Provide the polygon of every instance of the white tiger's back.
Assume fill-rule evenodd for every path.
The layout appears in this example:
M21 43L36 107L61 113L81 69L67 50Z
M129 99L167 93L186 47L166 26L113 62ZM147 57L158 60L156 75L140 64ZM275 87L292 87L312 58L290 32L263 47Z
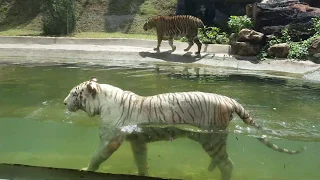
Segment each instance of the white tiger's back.
M154 96L142 97L143 99L136 105L137 109L137 112L132 114L137 114L137 117L131 117L131 119L137 123L149 123L172 124L188 124L193 125L199 127L219 127L225 129L231 119L231 115L234 111L233 104L231 99L227 97L211 93L197 92L182 92L178 93L169 93L156 95Z

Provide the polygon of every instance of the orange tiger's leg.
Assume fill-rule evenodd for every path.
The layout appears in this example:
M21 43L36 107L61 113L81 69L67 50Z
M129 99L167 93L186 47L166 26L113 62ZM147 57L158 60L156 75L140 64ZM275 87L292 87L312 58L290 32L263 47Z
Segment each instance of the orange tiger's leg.
M138 170L138 174L144 176L148 175L148 171L147 156L147 145L145 141L141 140L132 140L134 141L130 141L131 147L133 154L135 162L136 165Z
M189 46L185 49L183 50L185 51L189 51L191 47L192 47L194 43L193 42L193 38L189 36L185 37L189 40L188 41Z
M176 46L173 45L173 37L170 37L168 40L170 47L171 45L172 51L173 53L176 49Z
M162 34L157 32L157 47L154 47L155 52L156 51L160 51L161 41L162 43L163 35Z
M198 48L198 51L194 53L196 54L200 54L201 49L202 45L202 44L199 40L197 36L194 38L194 42L197 44Z

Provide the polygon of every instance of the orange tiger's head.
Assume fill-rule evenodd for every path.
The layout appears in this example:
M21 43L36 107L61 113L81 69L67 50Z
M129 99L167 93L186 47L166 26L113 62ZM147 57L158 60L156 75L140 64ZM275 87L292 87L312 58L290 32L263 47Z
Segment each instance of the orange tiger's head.
M153 19L149 20L144 24L143 29L146 31L150 29L151 29L156 26L156 18L151 18Z

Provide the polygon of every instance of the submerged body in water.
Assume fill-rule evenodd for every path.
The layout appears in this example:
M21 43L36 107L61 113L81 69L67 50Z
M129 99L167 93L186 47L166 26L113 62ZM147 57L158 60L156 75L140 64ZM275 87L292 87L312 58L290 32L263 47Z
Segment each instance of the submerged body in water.
M101 163L108 159L120 146L122 142L126 139L130 141L135 160L140 175L147 175L147 170L146 143L163 140L168 140L168 138L187 137L200 143L211 158L211 162L208 169L211 171L217 167L221 170L221 179L226 180L231 178L233 168L233 164L228 156L226 148L227 134L216 131L212 133L197 133L178 129L173 125L187 124L202 128L212 128L218 130L225 130L232 119L232 114L235 113L247 124L259 130L263 130L263 128L256 124L245 109L238 102L231 98L213 93L192 92L169 93L143 97L131 92L106 84L98 84L96 78L93 78L89 81L84 82L73 88L65 99L64 103L70 111L84 110L90 116L100 115L102 124L100 131L100 145L92 158L87 170L94 171L98 169ZM271 149L289 154L297 154L303 151L305 148L293 151L281 148L270 142L265 138L256 138ZM132 134L122 130L123 127L131 124L137 124L138 126L149 125L149 127L141 131L134 131ZM155 126L160 124L171 125L174 127L159 128ZM150 136L153 132L156 136Z

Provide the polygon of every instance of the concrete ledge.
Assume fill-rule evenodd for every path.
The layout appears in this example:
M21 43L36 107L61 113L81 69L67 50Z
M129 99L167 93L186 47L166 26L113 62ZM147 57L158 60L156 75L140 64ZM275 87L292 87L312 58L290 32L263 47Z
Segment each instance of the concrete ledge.
M216 69L225 74L232 69L234 73L249 73L262 74L266 75L275 72L274 75L280 72L281 76L305 78L303 79L320 82L320 64L316 64L310 61L295 61L286 59L278 60L270 59L258 63L255 58L249 57L233 56L229 55L229 46L225 45L208 45L211 49L207 52L197 56L191 51L185 53L182 49L186 48L186 43L176 42L177 48L176 52L170 52L171 49L167 43L162 43L161 52L156 52L151 49L157 41L149 40L112 38L108 39L90 39L39 37L0 37L0 63L5 64L32 64L41 65L48 64L52 65L61 64L76 64L108 66L128 66L132 67L145 66L153 67L158 64L165 65L171 65L183 67L201 67L200 72L206 72L206 68L211 69L209 73L218 73ZM197 50L194 45L192 51Z
M13 36L2 36L0 39L0 44L39 44L43 45L62 44L78 45L85 44L90 45L123 46L130 46L137 47L152 48L157 45L157 40L143 40L139 39L117 38L80 38L58 37L45 37ZM230 46L228 45L213 44L209 44L206 52L211 53L220 53L229 54L230 50ZM181 50L187 47L189 45L185 42L173 41L177 48L177 50ZM169 49L172 48L169 46L167 41L163 41L160 48ZM190 51L193 52L197 50L197 48L195 44ZM205 48L203 44L202 50Z

